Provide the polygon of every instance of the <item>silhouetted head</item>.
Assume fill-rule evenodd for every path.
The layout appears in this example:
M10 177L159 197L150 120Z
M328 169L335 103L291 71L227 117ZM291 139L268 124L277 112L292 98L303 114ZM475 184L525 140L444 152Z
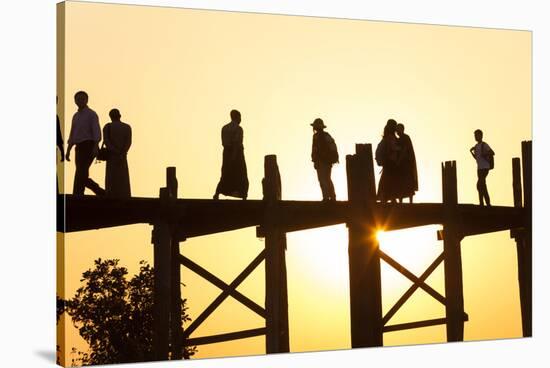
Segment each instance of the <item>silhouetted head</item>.
M241 120L241 113L237 110L231 110L230 114L231 120L231 121L235 123L240 124Z
M481 142L483 138L483 132L479 129L478 129L474 131L474 135L475 139L477 142Z
M395 133L396 129L391 126L387 125L384 128L383 134L383 138L391 138L391 137L395 138Z
M74 96L75 103L80 109L87 106L88 100L88 94L84 91L78 91Z
M396 131L399 136L402 136L404 133L405 128L403 124L399 123L396 127Z
M117 109L115 108L110 110L109 115L112 121L115 122L119 122L121 117L120 111Z
M397 126L397 122L393 119L389 119L387 122L386 126L384 127L383 136L384 137L389 137L393 135L395 138L395 134Z
M316 118L312 124L310 124L313 128L314 131L323 131L324 128L326 128L322 119L318 118Z
M391 127L395 132L395 130L397 126L397 122L393 119L389 119L387 122L386 126L387 126Z

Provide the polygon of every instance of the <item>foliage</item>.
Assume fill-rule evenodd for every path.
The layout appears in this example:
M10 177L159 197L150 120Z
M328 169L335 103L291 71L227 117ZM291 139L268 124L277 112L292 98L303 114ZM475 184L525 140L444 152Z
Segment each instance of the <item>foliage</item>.
M79 330L80 336L89 343L90 353L77 352L78 358L73 358L73 363L85 365L94 364L109 364L150 361L154 360L153 341L153 291L154 275L153 268L144 261L140 261L140 272L127 281L127 269L118 265L119 260L115 259L102 260L98 259L94 261L95 268L84 272L81 281L85 284L77 290L73 299L66 301L66 310L71 317L74 324ZM186 301L184 298L181 302L182 314L182 323L190 321L187 311ZM196 352L196 347L181 347L182 355L187 359Z

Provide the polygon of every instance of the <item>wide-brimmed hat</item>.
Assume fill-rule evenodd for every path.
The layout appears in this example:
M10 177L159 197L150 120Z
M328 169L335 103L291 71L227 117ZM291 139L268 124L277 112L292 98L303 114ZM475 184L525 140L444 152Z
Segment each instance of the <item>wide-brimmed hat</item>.
M310 124L313 128L318 129L322 129L326 128L322 119L318 118L317 119L316 118L312 124Z

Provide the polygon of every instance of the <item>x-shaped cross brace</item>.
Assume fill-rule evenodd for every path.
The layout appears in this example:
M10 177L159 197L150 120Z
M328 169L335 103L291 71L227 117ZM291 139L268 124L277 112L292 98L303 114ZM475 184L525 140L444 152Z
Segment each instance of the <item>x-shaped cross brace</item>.
M444 253L440 254L424 272L419 278L381 250L379 250L380 257L387 263L403 275L413 282L413 285L408 289L383 318L383 327L390 320L419 287L421 288L438 301L444 305L446 304L446 298L424 282L444 260ZM426 321L410 324L404 324L403 327L407 328L420 327L444 323L444 319L439 319L437 320ZM385 332L396 329L389 326L391 328L385 328ZM465 312L464 316L464 320L468 320L468 316ZM406 325L411 325L407 327Z
M266 318L266 313L265 309L235 289L255 270L255 269L265 258L265 250L263 250L229 285L214 275L185 256L180 255L180 263L222 290L222 292L191 324L184 332L183 339L187 339L200 325L208 316L212 314L217 307L230 295L247 307L262 317Z

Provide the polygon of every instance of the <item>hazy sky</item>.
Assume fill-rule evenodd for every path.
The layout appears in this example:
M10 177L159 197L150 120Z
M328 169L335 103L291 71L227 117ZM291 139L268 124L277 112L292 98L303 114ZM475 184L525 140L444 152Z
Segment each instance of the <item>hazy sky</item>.
M414 143L419 171L418 202L441 201L441 161L457 159L460 203L477 203L475 163L467 150L474 144L473 131L479 127L496 153L495 167L487 179L493 204L512 205L511 158L520 155L520 141L531 139L531 36L529 32L300 17L68 2L65 8L65 37L58 65L59 100L58 111L64 125L64 138L68 137L71 116L77 110L71 98L78 89L88 91L90 107L99 114L101 126L109 122L108 111L116 106L133 129L133 144L128 156L133 196L155 197L164 183L166 166L176 166L181 198L211 198L220 175L221 159L220 128L229 121L229 111L234 108L241 111L251 199L260 199L264 154L277 154L285 199L321 199L321 193L310 158L312 119L321 116L338 145L342 163L346 154L353 153L355 143L378 143L387 118L403 122ZM347 231L343 225L289 234L287 255L291 351L350 348ZM465 309L471 320L465 324L465 340L521 336L515 245L506 232L465 239L462 243ZM65 239L66 297L73 296L82 274L96 258L117 258L134 274L141 258L152 262L149 225L133 226L68 234ZM264 247L252 228L189 240L181 245L182 252L229 283ZM385 234L381 247L419 276L443 249L432 227ZM230 298L193 334L199 336L264 326L261 319ZM396 323L444 317L444 307L419 290L389 323ZM182 268L183 294L188 299L191 317L196 317L220 291ZM197 357L265 353L263 336L228 343L200 346ZM445 326L439 326L384 334L384 345L445 342ZM411 283L383 264L383 311L387 311ZM264 298L263 265L238 289L262 306ZM345 164L332 170L338 199L346 199ZM68 347L86 348L75 329L68 328ZM427 282L444 295L441 266ZM103 185L105 164L92 164L91 176ZM65 166L65 188L72 188L74 165L74 161Z

